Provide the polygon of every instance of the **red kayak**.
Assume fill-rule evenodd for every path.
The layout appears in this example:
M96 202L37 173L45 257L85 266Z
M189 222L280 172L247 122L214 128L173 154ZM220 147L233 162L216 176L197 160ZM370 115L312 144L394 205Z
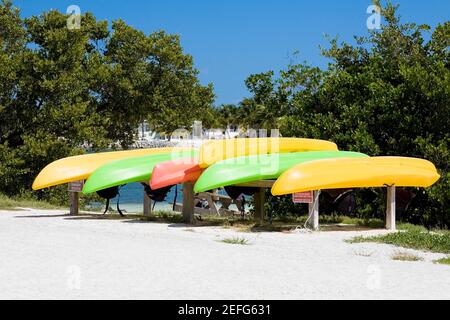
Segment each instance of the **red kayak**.
M197 158L192 158L190 159L180 159L178 160L165 162L158 164L154 167L150 183L151 189L156 190L165 187L180 184L187 182L196 182L204 170L199 167L199 162Z

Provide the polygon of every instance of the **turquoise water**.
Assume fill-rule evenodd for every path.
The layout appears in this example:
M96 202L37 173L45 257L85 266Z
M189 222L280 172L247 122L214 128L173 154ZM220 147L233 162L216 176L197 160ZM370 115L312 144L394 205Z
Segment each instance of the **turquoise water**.
M120 209L125 212L132 213L143 213L143 204L144 190L143 186L139 183L133 183L123 186L120 190ZM178 185L176 193L175 185L168 194L164 202L160 202L156 203L155 208L156 211L172 211L175 195L177 195L176 202L181 204L183 200L182 185ZM118 198L118 196L110 201L110 207L115 209ZM95 205L95 207L103 206L101 207L104 208L105 202ZM234 210L238 210L234 204L229 207ZM226 195L226 194L222 189L219 193Z
M143 204L144 190L143 186L139 183L134 183L123 186L120 190L120 209L130 213L143 213ZM172 210L172 207L175 195L175 187L173 187L166 198L165 202L160 203L156 203L155 210ZM177 199L177 203L182 203L183 198L182 191L182 185L178 186ZM110 206L115 209L118 198L118 197L111 199ZM101 204L104 206L104 203Z

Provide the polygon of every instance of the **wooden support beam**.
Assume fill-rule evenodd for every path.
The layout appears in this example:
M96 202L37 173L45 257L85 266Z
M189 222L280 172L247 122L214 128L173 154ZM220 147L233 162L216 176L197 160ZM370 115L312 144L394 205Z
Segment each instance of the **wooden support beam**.
M251 187L268 188L272 188L275 182L274 180L262 180L260 181L251 182L247 183L239 184L236 186L241 187Z
M79 213L79 205L80 193L82 190L84 185L84 181L73 181L68 184L68 189L70 201L70 215L78 215Z
M144 190L143 201L143 212L144 216L149 217L151 217L152 213L152 201L149 197L145 191Z
M79 192L70 192L70 215L78 215L79 213Z
M208 203L210 209L210 214L217 216L220 215L217 207L215 203L211 194L207 195L206 194L205 198Z
M387 188L387 199L386 220L386 229L393 231L397 230L396 229L396 188L397 187L393 186Z
M194 183L190 182L188 182L183 184L183 210L182 208L183 221L188 224L193 224L194 222Z
M265 211L264 205L265 203L265 188L260 188L259 192L257 192L254 196L255 204L255 208L254 219L260 223L264 223Z
M319 203L320 191L314 191L313 194L313 203L309 205L309 211L310 219L308 223L308 224L311 229L316 231L319 230Z

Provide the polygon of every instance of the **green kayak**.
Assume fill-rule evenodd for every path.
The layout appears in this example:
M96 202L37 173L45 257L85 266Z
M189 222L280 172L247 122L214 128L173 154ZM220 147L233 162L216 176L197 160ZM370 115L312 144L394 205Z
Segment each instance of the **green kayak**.
M368 156L362 153L339 151L321 151L317 152L309 152L269 154L242 157L224 160L208 168L200 177L195 186L194 191L197 193L203 192L221 187L247 183L256 181L277 179L283 173L294 166L302 163L324 159L337 158L363 158Z
M144 182L148 184L152 174L154 166L162 162L186 158L190 159L194 157L198 156L198 151L194 150L189 151L179 151L167 153L136 157L110 162L94 171L93 173L86 182L83 189L83 193L87 194L117 186L135 182Z

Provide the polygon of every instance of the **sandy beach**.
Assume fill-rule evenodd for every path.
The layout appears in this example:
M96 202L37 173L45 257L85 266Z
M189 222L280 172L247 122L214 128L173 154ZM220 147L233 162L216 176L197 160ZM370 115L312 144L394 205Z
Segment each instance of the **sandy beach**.
M349 232L241 233L234 230L211 227L199 227L119 220L100 220L87 217L68 217L63 211L26 210L22 211L0 211L0 299L450 299L450 267L432 263L443 255L403 249L381 244L349 244L343 241L355 236L382 233L387 231ZM416 262L392 261L392 255L399 251L413 253L425 260ZM248 245L232 245L219 241L233 236L248 239Z

